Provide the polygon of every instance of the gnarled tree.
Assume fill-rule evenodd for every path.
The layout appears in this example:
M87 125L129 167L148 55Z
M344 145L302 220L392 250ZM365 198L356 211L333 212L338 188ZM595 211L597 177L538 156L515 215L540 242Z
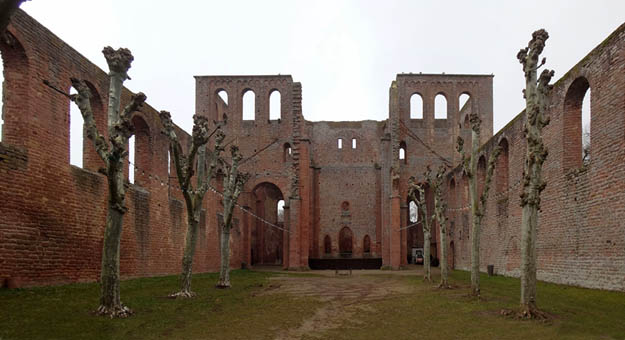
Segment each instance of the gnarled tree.
M221 161L222 143L224 139L224 135L219 124L210 132L208 121L205 117L197 115L193 116L194 122L191 143L188 154L185 155L177 136L169 112L161 111L159 115L163 127L163 133L170 139L170 152L173 158L178 180L187 207L187 233L182 262L181 285L180 291L170 295L170 297L191 297L195 295L191 290L192 264L195 251L199 223L201 214L203 198L209 188L209 184L213 177L217 166ZM206 158L206 145L212 134L216 134L214 150L209 155L209 165L205 174ZM195 173L193 169L197 157L197 187L193 188L192 178Z
M438 288L450 288L448 281L447 245L447 234L446 225L447 219L446 215L447 203L443 197L443 191L444 179L446 171L446 167L441 164L433 180L429 174L430 170L429 165L426 172L426 178L430 187L434 192L435 217L439 225L439 234L441 247L440 252L440 261L441 281Z
M245 183L249 178L249 174L240 172L239 167L242 157L237 146L233 145L231 148L232 163L231 165L224 161L223 164L224 175L223 180L223 202L224 212L222 217L223 221L220 239L220 243L221 263L219 280L216 287L221 288L230 288L230 234L232 227L233 210Z
M459 135L457 139L457 150L462 156L462 164L464 172L469 180L469 189L472 218L472 230L471 239L472 243L471 254L471 281L472 295L476 296L480 296L480 283L479 279L480 257L479 253L480 249L480 241L482 220L486 209L486 202L489 192L496 161L501 151L499 146L495 147L490 154L486 176L483 190L478 199L477 176L477 160L480 138L480 130L481 120L477 113L470 113L470 120L472 132L471 157L467 158L464 151L464 141Z
M526 87L523 93L526 101L524 133L527 141L527 148L523 173L523 191L521 195L522 217L521 262L521 316L527 318L544 317L543 313L538 310L536 303L536 233L538 222L538 213L540 209L540 194L546 188L546 183L542 178L542 166L548 154L547 149L542 140L542 129L549 124L549 118L545 116L548 105L549 95L553 86L549 84L554 74L553 70L543 70L539 78L537 78L537 69L546 63L545 57L539 65L538 61L549 35L543 28L534 32L527 47L519 51L517 57L522 65L526 80Z
M426 200L425 194L425 190L422 183L417 183L415 177L411 176L408 181L409 187L409 198L416 203L419 210L419 214L423 217L419 221L422 225L424 237L423 257L424 257L423 265L424 271L424 280L431 281L431 264L430 260L431 250L431 230L430 217L428 216ZM428 166L427 170L424 174L426 184L431 182L430 175L431 171ZM431 220L435 220L435 215L433 215Z
M78 92L70 97L79 108L83 117L87 136L94 144L95 148L105 165L105 172L108 182L108 209L103 246L101 276L101 291L100 306L97 311L98 314L113 317L125 317L133 313L130 309L122 304L120 300L120 274L119 270L120 250L120 243L123 217L127 210L125 203L126 186L124 182L124 159L128 154L127 148L128 140L134 133L132 121L133 114L139 109L146 99L145 95L141 92L132 96L130 103L120 113L120 103L123 81L128 78L127 72L130 67L133 57L129 50L122 48L115 50L110 47L105 47L103 53L107 61L109 68L110 85L108 99L108 140L98 132L90 103L91 92L84 81L72 78L72 85Z

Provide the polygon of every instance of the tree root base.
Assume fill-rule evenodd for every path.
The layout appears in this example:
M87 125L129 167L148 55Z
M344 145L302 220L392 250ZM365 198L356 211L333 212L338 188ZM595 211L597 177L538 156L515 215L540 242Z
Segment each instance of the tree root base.
M450 285L446 283L441 283L435 288L442 289L451 289L454 288Z
M125 318L130 316L134 313L131 309L123 305L112 307L107 307L102 305L93 313L100 316L107 316L111 318Z
M500 314L507 317L522 320L531 320L542 321L546 322L552 319L553 317L547 313L536 308L523 307L519 310L515 310L505 309L501 310Z
M196 296L196 293L191 291L181 291L179 292L173 293L169 295L168 294L168 298L174 299L181 298L192 298Z
M216 288L221 289L227 289L231 288L231 286L229 282L220 282L216 284Z

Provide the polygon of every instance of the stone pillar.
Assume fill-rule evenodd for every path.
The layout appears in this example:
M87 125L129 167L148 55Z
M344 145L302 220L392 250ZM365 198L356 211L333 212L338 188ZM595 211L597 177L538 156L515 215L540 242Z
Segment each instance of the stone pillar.
M396 270L400 268L401 260L401 244L400 230L399 230L401 221L400 216L400 199L399 195L392 195L390 201L391 199L391 222L389 227L390 237L390 265L392 269Z
M301 244L300 243L300 236L301 228L299 218L301 207L301 200L297 198L289 198L289 231L290 229L289 238L289 257L288 270L299 270L301 266L300 259Z

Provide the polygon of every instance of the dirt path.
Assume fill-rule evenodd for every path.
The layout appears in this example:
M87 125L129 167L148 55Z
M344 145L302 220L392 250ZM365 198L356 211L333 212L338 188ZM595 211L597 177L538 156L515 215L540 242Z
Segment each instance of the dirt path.
M305 335L309 337L321 337L320 333L326 330L338 328L344 325L356 326L361 323L357 314L376 312L371 302L379 301L391 295L415 294L417 289L399 278L406 275L420 275L420 271L414 269L403 271L353 271L351 276L347 271L340 272L338 276L334 271L314 271L313 273L321 276L316 277L291 275L271 278L273 287L279 287L266 292L266 294L282 293L317 298L324 303L313 316L307 319L299 326L281 332L275 339L300 339Z

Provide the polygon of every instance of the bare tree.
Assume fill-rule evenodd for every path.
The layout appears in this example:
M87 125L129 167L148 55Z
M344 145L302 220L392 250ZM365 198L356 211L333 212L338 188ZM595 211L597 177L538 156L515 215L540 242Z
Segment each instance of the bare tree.
M215 285L219 288L227 288L231 287L229 274L230 272L230 233L232 226L233 211L239 196L242 191L244 185L249 178L249 174L240 172L239 167L242 157L237 146L233 145L231 148L232 163L230 166L227 162L223 162L224 173L223 182L224 191L223 196L223 207L224 205L223 222L220 239L221 263L219 282Z
M187 208L187 231L182 263L181 288L179 292L173 293L169 297L191 297L195 295L191 290L192 265L195 249L203 199L209 187L210 182L214 176L216 167L221 161L222 144L225 136L219 123L214 130L210 132L208 121L205 117L197 115L193 116L194 122L191 144L188 154L184 154L182 147L175 132L174 126L169 112L161 111L159 115L164 128L163 132L170 139L170 152L173 158L178 180ZM208 168L205 172L206 160L206 145L212 134L216 134L214 151L210 152ZM192 179L197 155L197 187L193 188Z
M423 263L424 267L424 280L431 281L431 264L430 260L431 250L431 231L430 218L428 214L425 194L425 190L422 183L417 183L415 177L411 176L408 181L409 187L409 198L416 203L422 218L420 222L422 225L424 236L424 242L423 255L424 259ZM427 183L431 183L431 171L429 166L424 174L426 184ZM433 222L435 215L431 216Z
M521 316L527 318L544 317L544 313L539 311L536 304L536 231L538 223L538 213L540 209L540 194L546 188L546 183L542 178L542 167L548 153L541 136L542 129L549 124L549 118L545 116L548 105L548 98L553 86L549 84L554 74L553 70L544 69L537 80L537 69L546 63L545 57L540 64L537 63L549 36L546 30L542 29L534 32L528 46L520 50L517 57L522 65L526 80L526 88L523 93L526 101L524 134L527 140L527 149L523 173L523 191L521 195L522 217L521 264L521 289L520 310Z
M435 215L434 216L439 225L439 235L441 247L440 265L441 277L441 281L438 288L450 288L448 281L447 247L447 234L446 225L447 219L446 215L447 203L443 197L443 191L444 179L446 171L446 167L442 164L438 170L433 181L428 173L426 178L430 187L434 192ZM431 171L428 165L426 174Z
M103 246L101 276L101 291L100 306L97 311L98 314L113 317L127 317L133 312L120 302L120 274L119 270L120 244L123 217L127 210L125 203L124 159L128 154L126 147L129 139L134 133L132 119L133 115L145 101L146 97L141 91L133 96L122 112L120 112L120 103L123 81L128 78L127 72L130 67L133 57L130 51L124 48L114 50L110 47L104 47L103 52L108 64L110 81L108 111L108 143L105 137L100 134L97 128L90 103L91 93L85 82L74 78L71 79L72 85L78 93L70 96L71 100L75 102L79 108L83 117L87 136L94 144L95 148L105 165L105 172L108 182L108 209Z
M471 153L470 158L466 157L464 149L464 140L458 135L457 142L457 150L462 156L462 164L464 172L469 180L469 188L472 218L472 232L471 239L472 243L471 254L471 281L472 295L480 297L480 283L479 279L480 259L479 253L480 249L481 226L486 207L486 203L489 192L496 161L501 151L499 146L495 147L490 154L486 176L483 191L480 195L478 200L477 175L477 161L480 137L480 130L481 120L477 113L470 113L470 120L472 135Z

